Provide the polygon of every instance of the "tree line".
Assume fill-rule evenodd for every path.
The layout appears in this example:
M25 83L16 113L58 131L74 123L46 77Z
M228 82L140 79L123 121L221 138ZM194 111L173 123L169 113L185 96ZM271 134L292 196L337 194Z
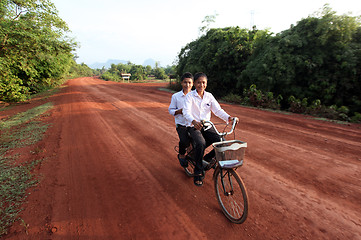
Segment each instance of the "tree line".
M111 66L108 70L103 67L103 69L97 69L94 73L102 78L107 81L114 81L118 82L122 80L121 73L130 73L131 75L130 80L135 81L142 81L148 79L149 77L153 77L157 79L161 79L162 80L168 78L170 74L175 74L175 66L160 67L158 62L155 63L155 67L153 68L149 65L146 66L134 64L130 62L126 64L121 63L117 64L111 64Z
M203 71L209 76L209 90L219 97L224 97L253 105L271 105L275 108L287 109L296 112L319 112L325 115L332 115L336 118L346 120L352 117L360 121L361 103L361 30L360 17L354 17L346 15L339 16L326 4L321 11L301 20L290 28L275 35L267 30L245 29L234 27L210 29L203 35L183 47L178 55L177 64L177 75L187 71L192 72Z
M75 77L81 75L93 75L92 70L84 64L77 64L73 52L77 46L77 43L66 35L70 31L66 23L59 16L54 4L47 0L24 0L20 1L6 0L0 0L0 100L10 102L24 101L32 94L54 86L60 83L64 77Z

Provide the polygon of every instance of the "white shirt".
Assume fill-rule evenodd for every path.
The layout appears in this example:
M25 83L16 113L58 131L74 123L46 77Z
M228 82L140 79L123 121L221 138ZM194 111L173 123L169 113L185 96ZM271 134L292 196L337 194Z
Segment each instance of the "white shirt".
M175 112L180 109L183 109L184 107L184 103L186 96L183 92L183 90L173 94L171 100L168 110L171 115L175 116L175 124L179 124L185 126L186 126L186 121L183 115L181 114L179 114L175 115Z
M210 120L211 116L211 111L218 117L227 122L230 115L225 112L211 93L205 91L202 99L198 94L195 89L186 95L183 111L184 118L186 119L186 126L193 126L192 121L195 120L199 122L202 120Z

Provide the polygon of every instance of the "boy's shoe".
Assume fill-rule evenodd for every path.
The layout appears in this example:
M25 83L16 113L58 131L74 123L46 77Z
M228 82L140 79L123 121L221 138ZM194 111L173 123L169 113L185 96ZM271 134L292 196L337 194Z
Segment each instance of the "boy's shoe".
M180 163L180 165L184 168L188 167L188 161L184 158L180 158L178 153L178 159Z
M195 176L194 179L194 184L199 187L203 186L203 180L201 176Z

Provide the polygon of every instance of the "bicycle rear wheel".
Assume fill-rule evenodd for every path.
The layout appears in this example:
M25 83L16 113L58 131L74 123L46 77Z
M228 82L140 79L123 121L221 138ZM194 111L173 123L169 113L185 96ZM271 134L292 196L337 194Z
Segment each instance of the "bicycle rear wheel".
M242 223L246 220L248 212L248 198L246 189L244 184L242 180L236 172L232 169L227 169L217 168L214 179L215 189L217 199L225 216L232 222L238 224Z

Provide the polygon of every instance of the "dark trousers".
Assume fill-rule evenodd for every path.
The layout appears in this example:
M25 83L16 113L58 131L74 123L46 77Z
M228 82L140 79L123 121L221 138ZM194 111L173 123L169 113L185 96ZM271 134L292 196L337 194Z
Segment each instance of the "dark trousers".
M186 149L190 144L190 138L188 134L188 128L184 126L177 124L177 125L176 129L179 137L179 153L180 155L184 155L186 153Z
M197 130L193 127L189 127L188 130L193 140L195 154L195 158L196 164L194 171L195 174L199 174L203 172L203 166L202 161L205 150L210 145L215 142L219 142L220 141L220 137L219 136L215 131L213 127L207 130L208 131L201 130ZM204 156L204 159L209 162L215 155L214 149L208 153L208 154Z

